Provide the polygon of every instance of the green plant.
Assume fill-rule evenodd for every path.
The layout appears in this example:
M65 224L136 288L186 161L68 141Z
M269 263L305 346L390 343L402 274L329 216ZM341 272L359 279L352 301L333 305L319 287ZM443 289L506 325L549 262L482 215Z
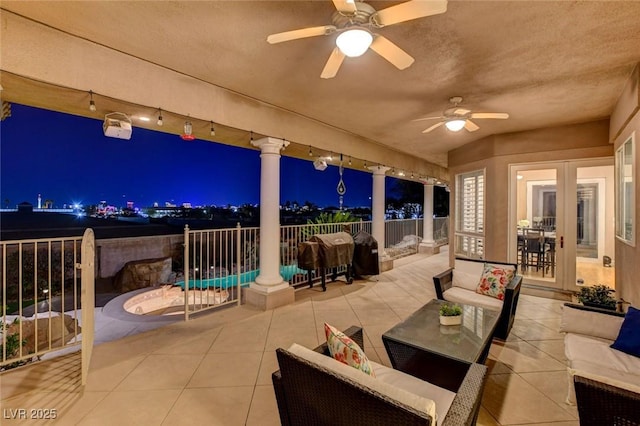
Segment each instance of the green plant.
M439 312L440 316L458 316L462 314L462 309L459 305L455 304L445 303L440 307Z
M577 296L578 301L584 304L600 305L610 309L615 309L617 301L610 295L615 292L615 290L602 284L586 287L582 287L578 293Z
M328 233L331 228L327 225L338 223L351 223L359 221L349 212L341 211L333 214L326 212L321 213L315 220L308 219L307 224L312 226L307 228L303 228L302 233L303 237L306 239L314 235Z

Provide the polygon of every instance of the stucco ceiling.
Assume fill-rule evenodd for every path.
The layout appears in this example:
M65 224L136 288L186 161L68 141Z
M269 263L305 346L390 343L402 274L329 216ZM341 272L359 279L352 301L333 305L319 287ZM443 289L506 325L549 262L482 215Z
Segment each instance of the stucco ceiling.
M2 0L3 9L70 34L322 122L446 167L448 150L490 135L608 118L635 64L640 60L640 1L613 1L450 1L445 14L421 18L377 30L416 59L409 68L400 71L371 50L359 58L347 58L334 79L320 79L320 74L334 46L336 34L303 39L272 45L265 41L269 34L330 23L335 8L331 1L214 1L186 2L140 1L15 2ZM421 132L433 122L411 120L441 114L454 94L464 98L462 106L476 112L507 112L509 120L477 120L480 131L451 133L441 127L426 135ZM377 11L402 2L370 1Z

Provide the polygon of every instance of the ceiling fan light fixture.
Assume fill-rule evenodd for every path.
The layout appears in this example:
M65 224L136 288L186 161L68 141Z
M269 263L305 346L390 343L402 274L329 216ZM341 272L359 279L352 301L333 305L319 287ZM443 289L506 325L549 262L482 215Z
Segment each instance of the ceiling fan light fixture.
M457 132L463 129L465 125L466 121L467 120L461 119L454 119L446 121L445 125L447 129L453 132Z
M336 39L336 44L337 46L343 54L349 57L359 57L365 53L373 41L373 35L368 31L360 27L355 27L342 32Z

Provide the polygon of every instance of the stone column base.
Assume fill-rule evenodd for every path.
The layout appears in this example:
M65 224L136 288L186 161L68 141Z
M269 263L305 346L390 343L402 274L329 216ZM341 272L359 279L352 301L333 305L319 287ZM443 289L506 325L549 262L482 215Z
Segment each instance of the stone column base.
M421 243L419 246L419 253L432 254L439 254L440 252L440 246L434 242L432 243Z
M293 303L295 300L295 291L293 287L287 287L287 288L273 292L267 293L251 288L242 288L242 295L245 303L263 310L269 310L281 306Z
M392 270L394 266L394 262L393 259L388 258L386 259L379 259L379 268L380 272L384 272L387 271Z

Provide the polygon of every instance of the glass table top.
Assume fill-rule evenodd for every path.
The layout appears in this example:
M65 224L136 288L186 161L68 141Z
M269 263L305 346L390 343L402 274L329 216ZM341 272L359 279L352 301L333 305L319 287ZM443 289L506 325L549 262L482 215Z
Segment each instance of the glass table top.
M439 309L444 301L434 299L422 307L405 320L384 333L383 337L414 347L444 356L474 363L479 358L487 343L491 338L501 312L470 305L458 304L463 309L461 325L444 326L439 324Z

